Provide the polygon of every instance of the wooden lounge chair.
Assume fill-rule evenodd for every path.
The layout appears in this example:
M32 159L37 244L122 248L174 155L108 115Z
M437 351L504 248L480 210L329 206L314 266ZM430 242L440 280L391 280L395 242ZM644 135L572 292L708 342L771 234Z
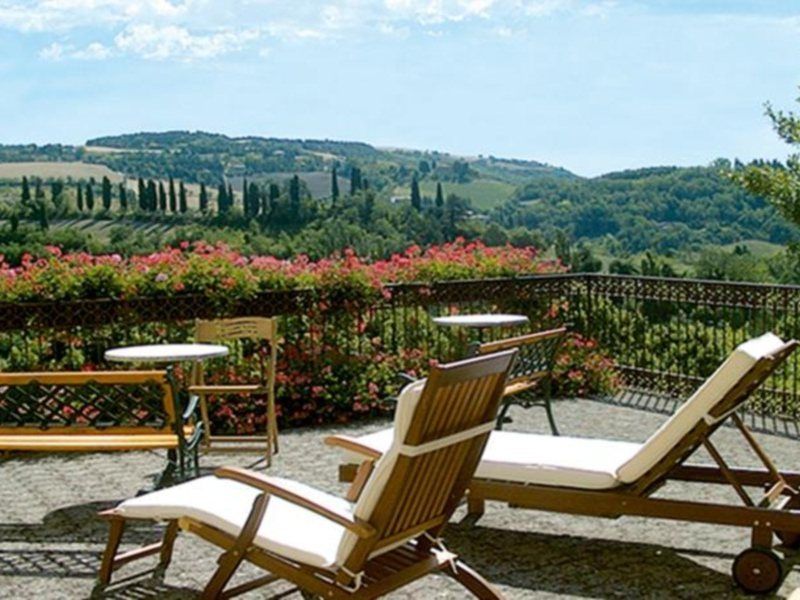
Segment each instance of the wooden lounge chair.
M492 428L514 350L433 368L427 381L416 382L404 390L395 416L394 441L377 462L365 461L346 499L291 481L236 468L221 468L213 475L126 501L101 515L110 521L111 529L99 576L101 586L109 583L114 568L138 557L159 553L162 568L169 563L174 539L179 529L190 531L224 549L218 568L202 593L205 598L229 597L281 578L297 584L307 597L342 598L375 598L439 569L452 576L479 598L501 598L497 591L444 547L438 537L464 494ZM154 519L168 522L163 542L117 556L117 550L125 525L129 519ZM244 559L270 572L265 576L223 592L226 584Z
M566 336L566 327L554 329L473 345L470 349L470 355L475 356L489 354L511 348L518 348L518 354L508 379L501 408L497 420L497 429L501 430L504 424L511 421L507 414L512 405L527 409L536 406L542 406L545 410L552 435L559 435L552 409L551 395L553 371L557 354Z
M493 432L468 491L468 507L473 519L483 514L485 500L498 500L517 507L613 518L630 515L743 527L751 530L751 547L739 554L733 565L733 578L746 591L764 593L777 589L782 580L784 564L775 550L800 546L800 473L779 471L736 413L743 403L796 348L797 341L784 342L771 333L741 344L692 397L643 444L498 431ZM732 420L765 468L761 469L730 468L711 441L712 434L727 420ZM671 480L730 485L742 501L742 505L686 499L652 498L653 493ZM356 439L340 438L327 440L349 452L348 463L379 457L387 445L384 431ZM704 447L716 465L685 465L685 461L699 448ZM340 467L341 479L353 478L353 464ZM763 490L756 498L746 490L751 486ZM774 535L782 541L784 546L774 546Z

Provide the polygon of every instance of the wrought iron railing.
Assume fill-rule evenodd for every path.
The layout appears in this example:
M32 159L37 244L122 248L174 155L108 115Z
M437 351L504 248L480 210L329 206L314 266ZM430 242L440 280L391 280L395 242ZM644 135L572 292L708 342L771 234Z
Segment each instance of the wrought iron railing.
M370 302L325 297L323 308L315 290L268 292L224 307L202 296L23 304L0 304L0 366L17 369L101 364L104 350L115 345L190 339L194 317L249 315L280 316L287 341L314 346L317 342L335 346L343 361L351 353L385 353L398 355L411 349L430 357L445 358L459 354L470 340L463 333L434 326L430 317L459 312L501 311L528 314L535 329L565 323L583 336L597 340L600 349L615 360L628 397L684 398L702 379L709 375L739 342L769 330L785 338L800 337L800 286L787 286L589 274L566 274L491 280L389 285L384 295ZM786 427L800 418L799 359L793 359L772 378L751 404L752 413L775 423L761 427L775 429L777 423L793 436L798 429ZM647 404L660 410L671 410L672 404L659 401ZM310 368L317 366L312 352Z

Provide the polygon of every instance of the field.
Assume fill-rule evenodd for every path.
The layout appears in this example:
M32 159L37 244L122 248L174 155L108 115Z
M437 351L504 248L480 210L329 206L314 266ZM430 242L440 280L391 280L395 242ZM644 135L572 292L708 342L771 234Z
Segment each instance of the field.
M744 240L744 241L732 244L725 245L719 247L727 252L731 252L738 246L743 246L747 248L752 255L762 258L768 258L777 254L785 250L784 246L761 240Z
M502 204L509 199L515 189L513 185L494 180L477 179L467 183L458 183L442 182L443 190L445 195L452 193L471 200L473 207L482 210L489 210ZM436 182L423 180L420 184L420 190L423 195L433 198L436 193ZM398 188L395 195L408 196L410 192L407 188Z
M20 162L0 163L0 180L20 180L23 176L36 177L43 179L65 179L72 178L73 180L94 178L99 182L105 175L114 183L118 183L124 179L122 175L104 166L76 161L72 162Z

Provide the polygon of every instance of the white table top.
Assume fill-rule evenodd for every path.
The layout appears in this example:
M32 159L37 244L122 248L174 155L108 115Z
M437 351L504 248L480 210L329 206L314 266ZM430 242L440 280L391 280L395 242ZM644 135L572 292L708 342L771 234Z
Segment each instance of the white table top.
M481 328L502 327L508 327L526 324L529 322L529 318L523 315L505 314L466 314L433 318L433 322L441 326Z
M111 349L105 352L105 358L110 361L121 362L142 362L159 363L164 362L199 361L212 358L226 356L230 350L224 345L189 343L187 344L161 344L134 346Z

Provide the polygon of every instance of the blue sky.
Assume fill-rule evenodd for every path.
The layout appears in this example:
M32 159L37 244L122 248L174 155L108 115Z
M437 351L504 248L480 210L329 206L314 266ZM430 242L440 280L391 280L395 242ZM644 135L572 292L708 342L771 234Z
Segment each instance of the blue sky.
M94 136L144 130L199 129L229 134L356 140L380 145L532 159L563 166L585 176L639 166L705 164L717 157L784 157L789 150L776 139L762 110L766 100L781 108L793 108L800 76L800 1L578 0L181 0L0 0L0 142L82 142Z

